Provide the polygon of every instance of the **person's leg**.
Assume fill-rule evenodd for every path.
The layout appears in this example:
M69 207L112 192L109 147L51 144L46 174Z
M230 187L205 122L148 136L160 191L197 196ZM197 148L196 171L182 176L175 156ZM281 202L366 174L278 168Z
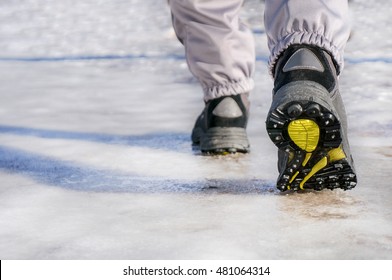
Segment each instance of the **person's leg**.
M199 145L202 151L215 153L228 152L246 152L250 149L245 130L247 122L249 104L247 98L253 87L253 81L252 77L254 72L255 56L254 38L250 30L239 20L239 13L243 0L170 0L169 3L171 8L173 24L177 36L184 46L187 61L190 71L199 81L203 89L206 106L196 123L192 133L193 144Z
M271 139L279 149L278 154L278 167L280 174L277 181L277 187L283 191L287 190L337 188L350 189L356 186L356 176L347 138L347 126L346 115L338 86L338 75L343 68L343 51L349 36L350 29L348 17L347 2L340 0L320 1L322 0L306 1L295 0L285 1L267 0L265 14L266 30L268 37L271 54L270 63L270 70L275 80L274 85L272 104L266 120L267 131Z
M195 77L199 80L205 94L204 99L206 101L220 97L239 94L249 92L253 87L253 76L255 60L255 51L253 35L246 25L241 22L239 15L243 0L170 0L169 2L172 14L173 26L179 39L185 47L186 57L189 68Z
M276 62L283 52L289 46L295 44L305 44L318 46L331 54L337 66L338 74L343 68L344 63L343 58L344 50L351 30L347 0L312 0L308 1L298 0L266 0L264 19L266 31L268 39L268 45L271 54L269 63L271 72L274 68Z

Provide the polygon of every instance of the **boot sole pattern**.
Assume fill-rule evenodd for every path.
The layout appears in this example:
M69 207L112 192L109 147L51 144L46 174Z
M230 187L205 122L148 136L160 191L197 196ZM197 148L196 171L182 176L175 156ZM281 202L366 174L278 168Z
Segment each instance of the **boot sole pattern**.
M235 128L215 127L209 129L205 134L201 131L193 131L193 144L194 148L200 149L202 153L207 154L212 154L221 155L239 153L247 153L250 151L250 147L245 128Z
M288 157L288 162L280 174L277 181L277 188L282 191L293 190L302 190L309 189L316 190L342 188L341 189L347 190L355 187L357 182L355 173L349 162L345 153L342 147L342 130L341 125L338 119L330 110L316 102L307 100L302 102L297 100L286 104L275 109L269 113L266 123L268 135L272 141L278 148L286 153Z

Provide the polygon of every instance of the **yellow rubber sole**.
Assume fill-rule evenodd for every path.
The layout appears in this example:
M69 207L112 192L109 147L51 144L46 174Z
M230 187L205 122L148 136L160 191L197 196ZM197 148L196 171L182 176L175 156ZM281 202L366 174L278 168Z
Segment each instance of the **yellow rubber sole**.
M304 168L312 156L312 152L316 150L319 141L320 135L320 129L318 125L312 120L308 119L298 119L290 122L288 126L288 134L291 139L298 147L306 152L305 157L301 164ZM304 184L314 175L319 171L324 168L329 164L336 161L347 158L341 146L337 148L331 149L326 156L322 157L316 164L314 164L309 173L303 178L299 184L299 188L303 190L304 188ZM300 172L298 171L290 178L289 182L290 184L293 182ZM286 187L290 190L291 186Z
M290 122L288 126L288 133L293 142L300 148L307 152L311 152L315 150L318 144L320 134L320 130L318 125L313 121L309 119L299 119Z

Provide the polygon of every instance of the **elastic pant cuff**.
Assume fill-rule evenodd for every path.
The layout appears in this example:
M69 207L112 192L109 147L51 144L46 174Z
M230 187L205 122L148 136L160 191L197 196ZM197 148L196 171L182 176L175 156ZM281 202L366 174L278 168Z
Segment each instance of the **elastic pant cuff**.
M309 32L294 32L287 35L280 40L271 51L271 54L269 60L269 71L272 76L274 76L273 70L277 61L280 56L290 45L297 44L304 44L317 46L323 49L331 54L337 66L337 73L340 73L343 69L344 65L344 61L343 54L339 50L333 43L329 41L321 34Z
M215 85L211 87L203 87L204 95L204 99L206 102L212 99L215 99L224 96L228 96L246 93L249 93L254 87L254 81L252 78L248 78L243 80L230 82L227 83L222 85Z

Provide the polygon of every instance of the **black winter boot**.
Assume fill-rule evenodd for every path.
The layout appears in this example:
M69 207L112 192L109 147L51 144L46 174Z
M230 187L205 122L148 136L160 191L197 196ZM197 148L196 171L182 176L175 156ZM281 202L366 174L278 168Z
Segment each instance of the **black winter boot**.
M277 61L274 73L275 80L272 104L266 120L266 126L269 137L278 148L278 169L280 173L277 182L277 188L282 191L290 190L311 189L316 190L340 188L347 190L355 187L357 182L354 166L347 138L347 123L345 110L338 87L337 68L330 54L318 47L306 45L293 45L288 48Z
M203 111L197 120L192 132L192 141L194 145L199 146L202 152L217 154L233 153L238 152L245 153L249 152L249 144L246 131L248 116L249 103L247 98L248 94L241 94L239 95L225 96L208 101Z

